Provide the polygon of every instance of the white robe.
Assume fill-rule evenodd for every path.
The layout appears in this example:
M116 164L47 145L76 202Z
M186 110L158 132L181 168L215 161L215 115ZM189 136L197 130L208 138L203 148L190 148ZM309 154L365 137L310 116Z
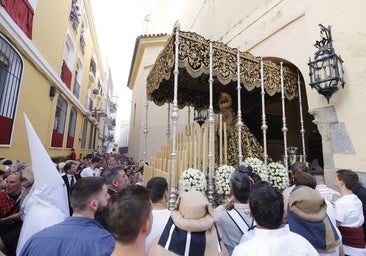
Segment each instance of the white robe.
M32 126L26 115L24 114L25 121L27 129L32 164L32 168L34 175L34 182L30 192L25 199L22 205L23 219L23 224L18 243L17 250L17 255L19 255L24 245L32 235L45 228L56 224L64 220L69 214L69 209L66 185L57 170L55 165L52 161L42 144Z

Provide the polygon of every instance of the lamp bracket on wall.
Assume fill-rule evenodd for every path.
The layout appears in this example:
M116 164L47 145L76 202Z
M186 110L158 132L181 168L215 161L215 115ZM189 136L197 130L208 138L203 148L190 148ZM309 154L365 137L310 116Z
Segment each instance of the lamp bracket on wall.
M56 93L57 90L55 85L51 85L50 87L49 96L51 99L51 100L55 97Z

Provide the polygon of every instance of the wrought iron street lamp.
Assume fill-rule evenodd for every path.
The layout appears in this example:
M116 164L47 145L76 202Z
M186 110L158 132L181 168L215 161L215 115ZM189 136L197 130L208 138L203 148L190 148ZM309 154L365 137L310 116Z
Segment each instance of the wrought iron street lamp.
M326 28L321 24L319 24L320 28L320 32L321 40L316 42L314 45L318 50L315 52L313 61L309 58L308 67L309 65L310 86L318 91L318 93L326 97L328 103L333 93L338 91L340 84L343 89L345 83L343 79L343 75L344 73L342 65L343 61L340 56L335 53L335 49L333 48L332 43L331 27Z

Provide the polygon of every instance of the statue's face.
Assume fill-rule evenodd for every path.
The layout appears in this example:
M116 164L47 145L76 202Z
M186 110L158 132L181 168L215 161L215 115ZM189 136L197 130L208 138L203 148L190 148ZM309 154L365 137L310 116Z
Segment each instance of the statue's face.
M222 110L228 109L232 107L232 100L231 96L227 93L223 92L220 93L219 102L219 109Z

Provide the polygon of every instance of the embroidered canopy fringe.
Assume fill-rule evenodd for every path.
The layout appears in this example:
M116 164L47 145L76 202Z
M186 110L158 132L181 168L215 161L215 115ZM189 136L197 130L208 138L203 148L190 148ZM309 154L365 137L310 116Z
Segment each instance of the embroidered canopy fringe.
M179 49L178 56L179 78L179 88L178 103L180 108L189 105L195 107L202 108L202 104L208 105L207 99L208 91L208 82L207 78L209 74L209 47L210 41L193 32L179 31ZM166 103L173 101L173 85L174 55L175 27L173 33L168 39L166 45L159 55L147 78L147 99L153 101L160 106ZM232 48L221 42L213 42L213 65L214 87L225 86L237 86L237 48ZM240 79L241 83L246 90L250 91L261 86L260 63L261 59L248 52L240 52ZM277 93L281 92L280 71L280 65L270 60L264 60L264 78L265 90L268 95L272 96ZM298 96L297 74L294 70L285 65L283 67L285 90L285 95L289 101ZM201 99L204 95L205 99Z

